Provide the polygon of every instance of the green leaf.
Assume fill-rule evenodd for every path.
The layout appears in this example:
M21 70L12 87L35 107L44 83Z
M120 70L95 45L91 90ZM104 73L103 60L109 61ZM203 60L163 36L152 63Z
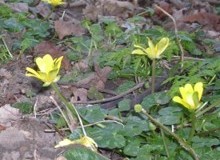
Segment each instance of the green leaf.
M68 150L64 152L64 157L68 160L109 160L109 159L103 156L102 155L92 151L92 150L89 149L85 147L79 145L75 145L70 149L68 149Z
M144 120L139 117L135 116L130 116L125 119L125 125L123 129L122 129L120 133L125 136L130 137L132 137L140 134L145 131L149 131L150 130L148 126L149 126L149 124L147 120Z
M98 145L99 147L103 148L107 148L111 149L116 148L121 148L125 146L126 142L126 141L125 137L121 134L120 135L120 131L123 127L124 126L117 124L113 123L109 123L104 125L106 125L106 127L104 128L100 128L96 127L92 128L87 128L87 131L89 134L95 141Z
M154 106L157 105L162 105L167 104L170 100L170 96L168 96L166 92L157 92L159 93L155 93L148 96L144 98L141 104L144 107L142 108L149 109Z
M128 90L133 87L134 87L135 83L132 81L125 81L124 83L119 86L116 90L117 93L122 93Z
M101 28L100 24L94 24L90 26L90 32L92 36L92 39L96 41L96 42L100 42L104 39L103 32L102 28Z
M126 155L131 156L137 156L141 146L140 146L144 139L142 139L137 137L136 136L134 140L133 138L128 140L128 144L125 146L123 151Z
M81 108L78 109L81 115L87 122L92 123L100 121L103 121L105 117L105 115L99 105L93 105L95 106L90 106L88 109L87 107Z
M20 24L17 20L18 19L12 18L10 18L4 21L4 27L12 32L21 32L24 28L24 26Z
M88 95L87 95L89 99L95 100L99 100L104 99L104 98L103 94L96 89L97 88L93 86L91 87L90 87L88 91Z
M177 115L164 115L166 116L161 116L157 119L163 124L166 125L170 125L179 124L180 122L181 116Z
M205 147L205 146L208 147L216 146L220 144L220 140L216 138L201 138L197 136L195 137L193 137L192 142L193 142L192 146L196 148Z
M160 113L158 114L163 116L164 115L171 115L182 111L183 109L179 107L175 107L172 106L168 107L167 107L160 109L158 113Z
M131 109L130 106L131 100L129 99L123 99L123 100L119 102L118 107L119 111L129 111Z
M29 102L18 102L14 104L13 103L13 107L17 108L24 114L30 114L32 112L33 108L31 103Z
M160 109L158 113L160 114L158 115L161 115L158 119L162 124L167 125L179 124L180 122L180 120L183 115L182 111L181 113L182 110L183 109L179 107L175 107L171 106L173 107L168 107Z

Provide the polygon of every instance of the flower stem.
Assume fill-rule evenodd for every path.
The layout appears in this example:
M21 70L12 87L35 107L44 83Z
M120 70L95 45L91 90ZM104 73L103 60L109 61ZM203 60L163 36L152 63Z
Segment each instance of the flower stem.
M51 85L54 90L58 96L67 108L67 112L68 111L72 113L76 116L77 116L78 119L81 127L82 129L82 133L83 131L84 136L87 136L87 134L84 127L82 120L77 110L73 104L69 103L65 97L63 96L58 87L56 83L52 83Z
M151 93L154 93L155 89L155 77L156 63L156 59L153 59L152 62L152 81L151 79L152 83L152 88Z
M168 133L179 143L181 147L185 149L186 151L190 153L190 154L193 158L195 160L199 160L199 157L198 156L192 147L188 144L183 139L173 132L168 128L159 122L155 119L149 114L148 114L146 110L142 108L142 113L144 113L150 120L151 121L157 126L161 129Z
M163 129L160 129L163 141L166 153L168 158L170 157L169 151L168 148L166 141L165 136Z
M195 127L196 119L196 115L194 111L192 112L191 113L191 129L190 134L188 139L189 143L192 139L195 133Z

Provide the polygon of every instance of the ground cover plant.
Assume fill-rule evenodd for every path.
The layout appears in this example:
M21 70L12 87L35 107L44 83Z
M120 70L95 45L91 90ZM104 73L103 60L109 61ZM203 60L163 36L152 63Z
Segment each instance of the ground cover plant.
M220 154L219 85L220 60L218 55L220 43L219 36L219 3L214 1L201 2L181 1L179 3L162 1L122 1L118 0L76 1L51 0L31 1L14 0L0 2L0 74L0 136L0 156L4 159L32 159L101 160L169 160L184 159L188 160L219 159Z

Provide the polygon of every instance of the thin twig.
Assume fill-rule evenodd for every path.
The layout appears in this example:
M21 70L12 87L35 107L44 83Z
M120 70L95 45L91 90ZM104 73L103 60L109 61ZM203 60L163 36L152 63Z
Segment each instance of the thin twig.
M173 21L174 27L175 37L179 48L181 52L180 60L182 64L181 65L181 69L183 67L184 55L184 50L182 46L178 35L178 31L176 21L172 15L171 15L166 11L162 8L157 5L155 5L156 8L160 10L166 15Z
M132 92L138 89L139 88L141 88L144 84L144 82L142 82L138 84L134 87L130 89L129 90L122 93L116 96L100 100L90 101L85 102L83 101L78 101L72 103L76 104L92 104L101 103L105 103L111 101L113 101L119 99Z
M38 97L36 97L36 99L33 109L35 119L37 116L36 109L38 102Z

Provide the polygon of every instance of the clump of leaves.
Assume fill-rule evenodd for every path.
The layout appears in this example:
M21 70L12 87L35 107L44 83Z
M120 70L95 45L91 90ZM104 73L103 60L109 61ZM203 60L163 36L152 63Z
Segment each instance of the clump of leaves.
M17 108L24 114L28 114L32 113L33 109L32 104L29 102L18 102L14 104L13 103L13 107Z
M17 38L17 40L12 44L13 48L11 49L15 50L20 49L21 54L22 53L27 49L31 48L37 44L50 34L49 30L50 28L49 23L45 21L41 20L37 18L33 19L29 18L27 14L25 13L17 13L13 12L10 8L5 5L1 5L3 6L0 6L0 25L6 32L19 33L22 35L18 36L23 38Z
M3 44L0 44L0 63L1 63L5 62L3 63L7 62L7 60L11 58L7 50Z
M195 60L190 60L184 61L184 64L182 70L183 70L181 75L178 75L176 72L176 67L173 67L173 71L170 72L170 77L163 83L172 82L172 86L169 92L172 97L176 92L177 92L179 87L188 82L195 83L199 81L205 82L209 82L209 84L211 84L216 81L215 77L219 75L220 69L219 65L220 61L218 58L205 58L207 59Z

